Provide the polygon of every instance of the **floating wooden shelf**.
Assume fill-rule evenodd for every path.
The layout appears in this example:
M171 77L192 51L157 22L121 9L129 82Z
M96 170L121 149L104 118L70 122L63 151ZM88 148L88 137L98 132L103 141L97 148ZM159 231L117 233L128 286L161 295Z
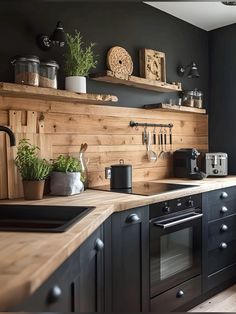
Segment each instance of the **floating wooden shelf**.
M12 96L22 98L29 98L60 101L67 102L76 102L85 104L89 103L90 104L98 104L103 105L109 102L117 102L118 98L114 95L96 94L85 94L81 93L81 94L64 90L60 90L49 88L36 87L25 85L10 83L0 82L0 96Z
M91 79L99 81L108 82L106 83L120 84L134 87L158 92L176 92L181 91L181 88L180 88L176 85L163 82L146 79L141 77L133 76L129 76L126 78L119 77L118 75L111 71L107 71L103 73L99 73L91 74L90 77Z
M146 109L152 110L167 111L176 112L189 113L206 114L206 109L201 109L193 107L181 106L166 104L159 103L161 104L147 105L143 107Z

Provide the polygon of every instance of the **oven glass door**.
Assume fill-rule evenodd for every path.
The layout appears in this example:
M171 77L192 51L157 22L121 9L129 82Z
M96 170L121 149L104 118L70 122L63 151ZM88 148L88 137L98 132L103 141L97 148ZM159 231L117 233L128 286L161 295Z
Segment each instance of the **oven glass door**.
M187 221L180 224L172 225L172 223L166 223L164 224L156 222L151 224L150 233L150 267L151 297L163 292L199 274L201 270L201 214L196 219ZM164 228L163 229L163 225L168 227Z

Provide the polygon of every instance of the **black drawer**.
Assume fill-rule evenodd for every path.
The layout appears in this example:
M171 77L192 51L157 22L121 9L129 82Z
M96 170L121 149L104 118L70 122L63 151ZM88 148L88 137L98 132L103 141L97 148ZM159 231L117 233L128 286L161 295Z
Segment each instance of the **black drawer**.
M207 283L205 289L204 287L204 292L208 291L219 286L225 282L226 282L233 279L235 276L236 278L236 263L224 268L217 272L212 274L207 277Z
M236 240L236 215L232 215L222 219L220 219L216 221L210 222L208 225L208 251L218 248L220 243L223 242L230 242Z
M151 312L157 312L159 313L172 311L189 302L200 295L201 293L201 276L198 276L188 281L171 289L166 292L161 294L155 298L151 299Z
M213 250L208 252L208 275L209 275L219 270L232 264L236 263L236 249L235 251L236 244L236 240L229 242L219 242L219 244L217 248ZM223 246L228 246L224 248Z
M208 221L218 219L232 214L236 214L236 187L231 187L229 188L216 190L207 193L208 211L207 210Z

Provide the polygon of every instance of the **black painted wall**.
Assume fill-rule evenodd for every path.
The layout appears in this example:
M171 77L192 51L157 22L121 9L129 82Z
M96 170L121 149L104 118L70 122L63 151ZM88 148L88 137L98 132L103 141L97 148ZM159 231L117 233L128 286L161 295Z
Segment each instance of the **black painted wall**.
M213 151L220 151L227 152L229 156L229 174L236 174L236 39L236 23L210 32L209 36L210 44L210 97L209 120L209 128L210 150Z
M42 52L37 46L35 40L37 34L41 33L50 34L55 27L57 20L63 21L64 28L67 32L71 32L75 29L79 30L87 42L93 41L97 43L96 52L101 56L96 71L102 71L106 68L105 61L106 52L111 46L118 45L122 46L128 50L134 60L134 74L138 76L138 49L144 47L166 52L167 66L167 78L168 82L177 81L182 81L184 88L189 89L197 88L203 90L205 97L205 101L207 105L208 77L208 33L187 23L143 3L119 2L73 2L68 1L38 2L31 1L27 2L0 0L0 36L1 40L0 55L1 64L0 69L0 81L13 81L13 70L8 61L16 54L34 54L43 59L51 58L57 60L62 68L59 73L59 87L64 88L63 57L63 49L54 49L49 52ZM119 106L139 107L145 104L154 103L178 97L176 93L163 94L144 90L98 82L88 81L88 92L100 92L116 94L119 98ZM179 78L176 73L176 68L179 63L189 64L193 59L199 67L201 78L197 79Z

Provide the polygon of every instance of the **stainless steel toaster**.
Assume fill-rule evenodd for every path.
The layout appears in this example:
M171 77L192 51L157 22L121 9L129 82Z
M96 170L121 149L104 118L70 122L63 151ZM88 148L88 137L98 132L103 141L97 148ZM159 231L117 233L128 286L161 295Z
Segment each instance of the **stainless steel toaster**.
M228 174L228 157L227 153L218 152L216 153L206 153L205 156L205 171L207 176L227 176Z

